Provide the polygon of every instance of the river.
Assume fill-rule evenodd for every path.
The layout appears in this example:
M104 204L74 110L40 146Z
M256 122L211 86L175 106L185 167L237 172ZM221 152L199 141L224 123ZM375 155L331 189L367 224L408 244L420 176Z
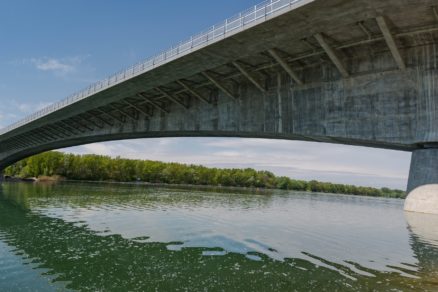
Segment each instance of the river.
M403 213L403 200L354 196L277 191L234 191L168 188L115 184L84 184L76 183L46 184L4 183L0 186L0 291L357 291L370 290L385 291L438 290L438 216Z

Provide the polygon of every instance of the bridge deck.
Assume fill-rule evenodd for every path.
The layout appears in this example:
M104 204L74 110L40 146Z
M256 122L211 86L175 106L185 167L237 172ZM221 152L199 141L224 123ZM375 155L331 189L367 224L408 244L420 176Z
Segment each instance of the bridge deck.
M262 23L280 15L314 1L315 0L269 0L248 9L211 27L203 32L193 36L186 40L157 55L114 74L106 79L97 82L84 89L77 92L66 98L30 115L19 121L0 130L1 135L37 120L54 112L64 109L81 100L92 97L100 92L123 83L131 79L153 70L158 67L224 39L232 36L255 25Z
M4 130L0 137L0 168L26 156L47 150L93 142L130 138L176 136L226 136L295 139L407 150L433 145L438 141L438 82L438 20L435 0L408 1L390 0L318 0L284 1L271 1L265 6L259 6L204 33L186 43L150 61L138 65L90 88L86 91Z

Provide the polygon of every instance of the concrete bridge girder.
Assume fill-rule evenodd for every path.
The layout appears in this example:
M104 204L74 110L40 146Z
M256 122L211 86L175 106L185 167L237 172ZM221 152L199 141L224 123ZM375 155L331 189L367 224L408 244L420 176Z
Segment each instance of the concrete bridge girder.
M93 142L144 137L192 136L224 136L278 138L349 144L412 151L438 141L438 23L433 0L423 0L418 3L401 3L397 0L315 0L306 5L247 29L131 79L5 134L0 136L0 168L29 155L47 150ZM264 75L263 82L255 76Z

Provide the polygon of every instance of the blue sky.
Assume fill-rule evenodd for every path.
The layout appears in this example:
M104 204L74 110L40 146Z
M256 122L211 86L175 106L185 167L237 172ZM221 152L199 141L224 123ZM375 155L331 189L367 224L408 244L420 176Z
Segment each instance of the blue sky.
M182 1L170 0L150 1L80 0L70 1L48 0L31 1L17 0L0 0L0 128L14 122L39 109L63 98L119 70L153 55L259 2L248 0L224 0L218 1L192 0ZM92 144L63 150L78 153L95 153L107 155L201 164L209 166L232 167L251 167L270 170L277 174L303 179L314 179L371 186L384 186L405 188L410 158L410 153L358 147L290 141L251 139L206 138L177 138L171 139L150 139Z

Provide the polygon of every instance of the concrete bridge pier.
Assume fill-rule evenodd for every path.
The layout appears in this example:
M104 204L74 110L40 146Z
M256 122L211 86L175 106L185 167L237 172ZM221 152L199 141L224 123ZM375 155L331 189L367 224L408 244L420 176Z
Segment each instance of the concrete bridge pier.
M413 151L411 162L407 191L408 195L405 201L404 210L406 211L433 214L438 214L438 148L427 148L423 149L420 149Z

